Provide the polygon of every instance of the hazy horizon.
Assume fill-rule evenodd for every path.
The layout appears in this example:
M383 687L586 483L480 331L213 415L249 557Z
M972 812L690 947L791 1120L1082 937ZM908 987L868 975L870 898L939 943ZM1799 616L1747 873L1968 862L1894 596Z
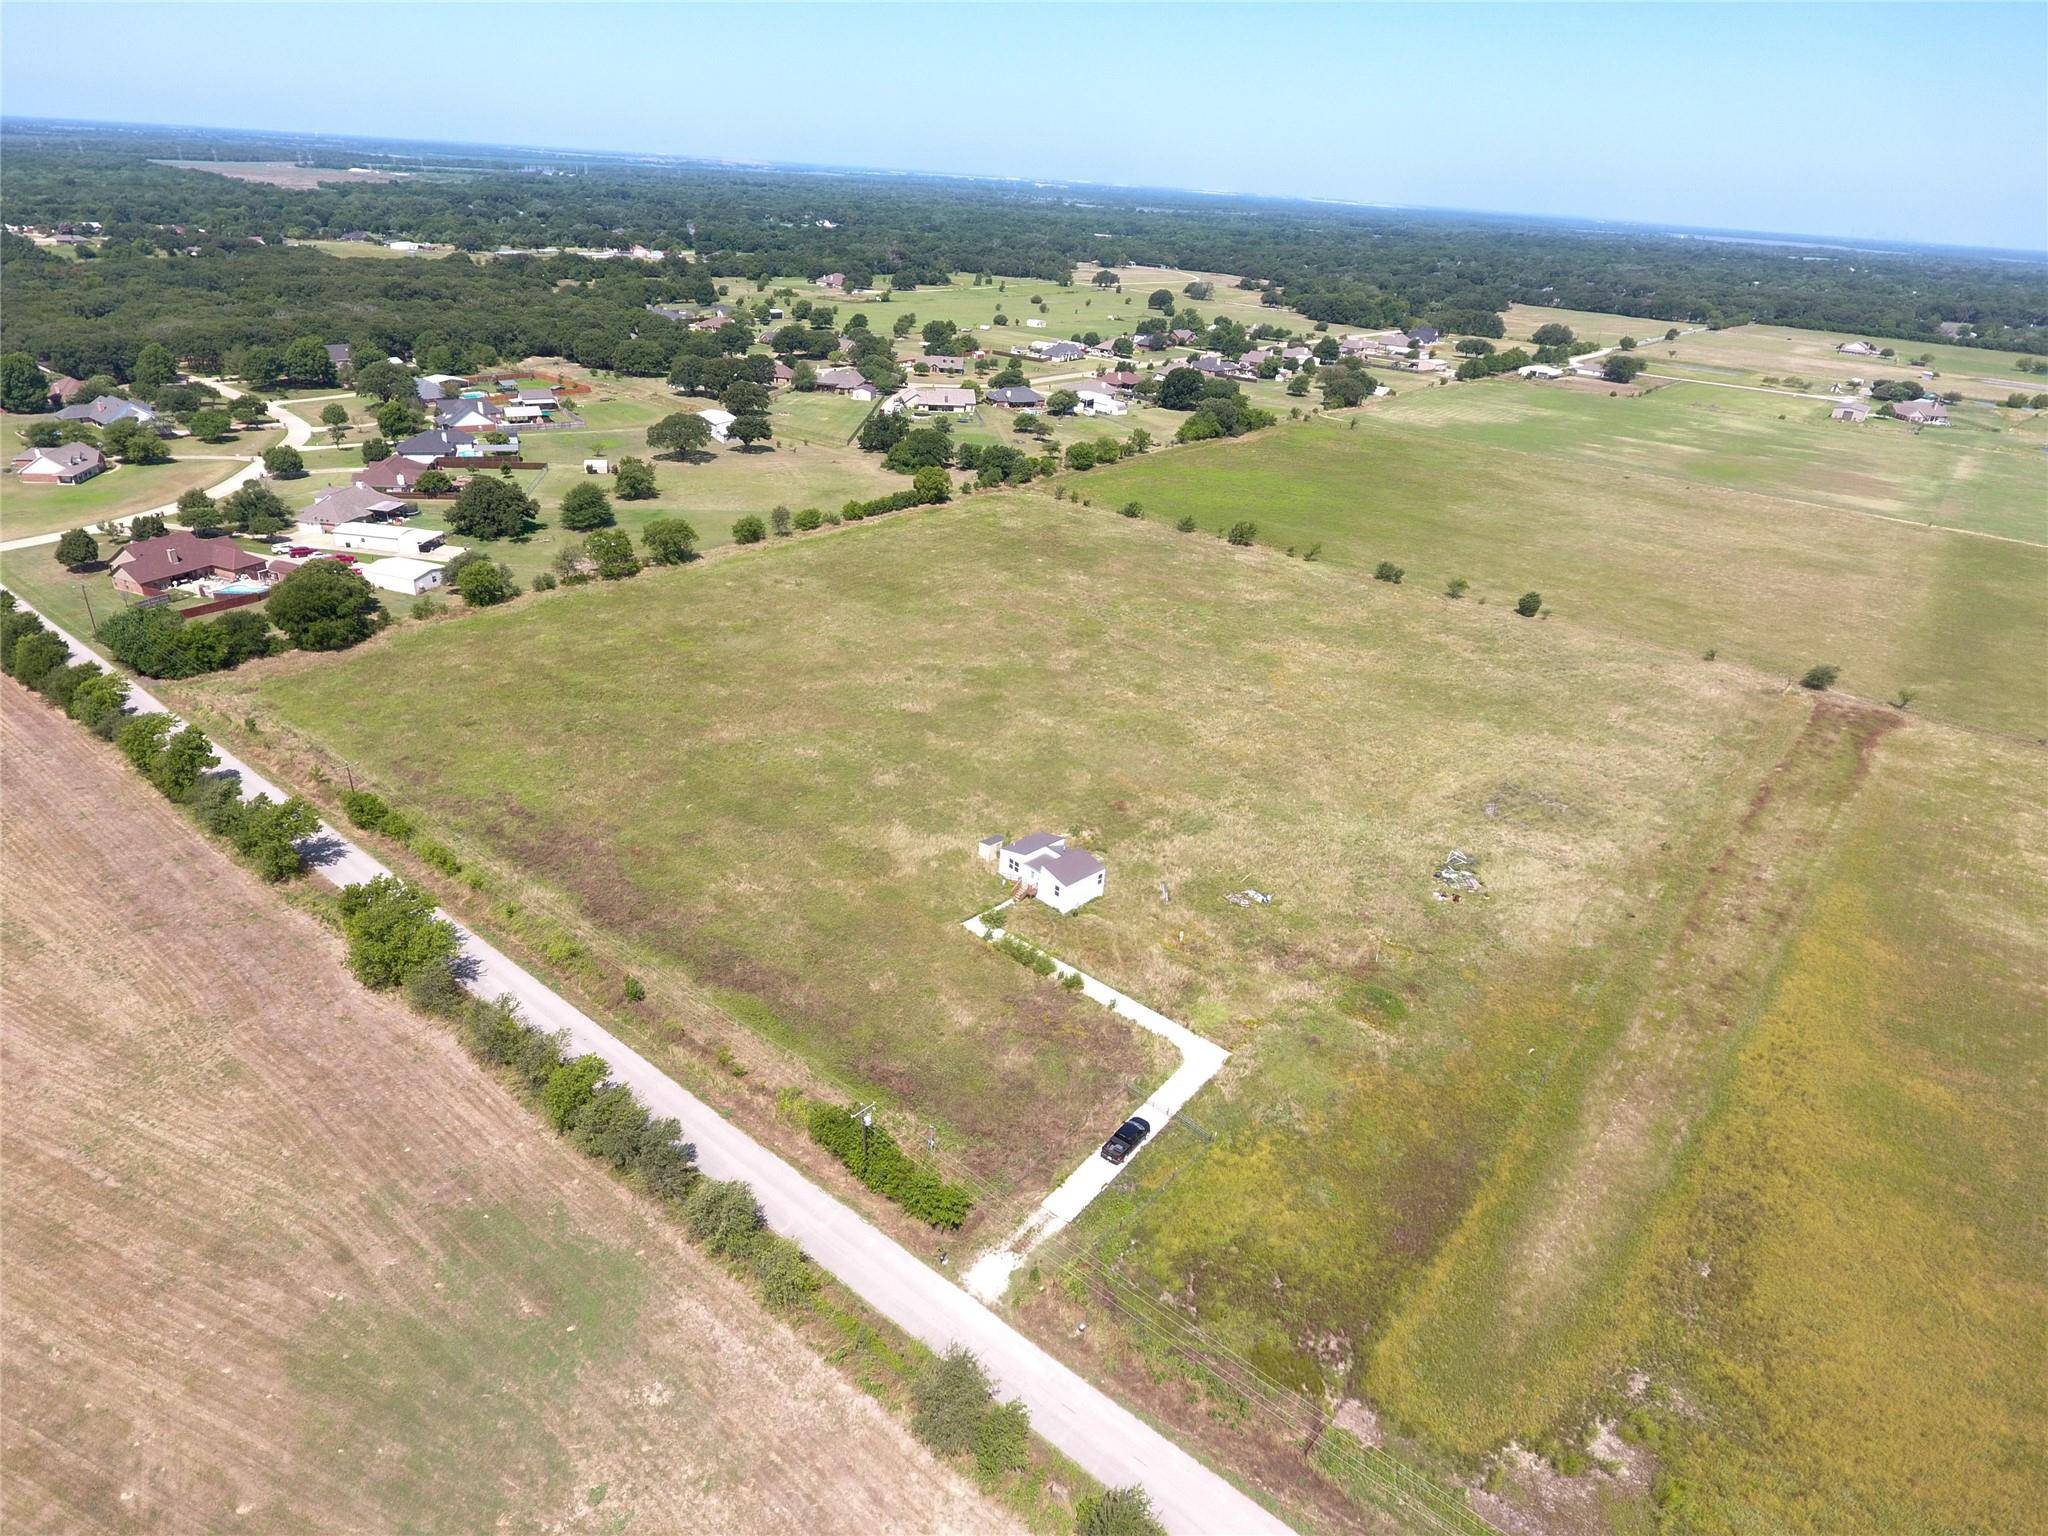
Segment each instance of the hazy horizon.
M33 66L76 25L76 6L6 0L10 45L0 67L9 117L187 128L312 135L1145 189L1686 229L2048 253L2048 7L2026 5L1006 7L530 5L496 12L483 67L421 85L420 59L477 59L473 8L127 5L95 38L94 70L61 80ZM237 89L200 112L185 82L216 72L224 56L238 60ZM348 90L306 91L305 58ZM1967 80L1928 60L1971 59Z

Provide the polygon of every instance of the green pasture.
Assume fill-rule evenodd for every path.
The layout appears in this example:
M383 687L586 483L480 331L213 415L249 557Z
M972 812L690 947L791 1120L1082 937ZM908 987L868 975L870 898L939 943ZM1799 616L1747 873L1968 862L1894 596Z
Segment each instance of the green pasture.
M1624 399L1504 380L1442 389L1404 389L1375 407L1117 465L1068 482L1111 505L1134 499L1162 522L1189 515L1212 534L1241 519L1256 523L1261 542L1367 572L1385 560L1405 569L1407 585L1440 594L1454 577L1471 582L1469 601L1505 604L1538 590L1559 622L1593 624L1615 634L1700 655L1710 650L1790 679L1821 660L1843 668L1843 686L1879 699L1907 689L1924 708L1969 721L2038 733L2048 714L2037 664L2048 564L2041 455L2012 433L1867 430L1828 421L1822 404L1685 386Z

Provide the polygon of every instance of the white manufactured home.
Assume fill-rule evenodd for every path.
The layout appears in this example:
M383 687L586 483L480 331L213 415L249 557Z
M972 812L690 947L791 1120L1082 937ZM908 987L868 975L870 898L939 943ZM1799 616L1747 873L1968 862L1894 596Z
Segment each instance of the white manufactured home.
M1106 888L1106 867L1098 858L1082 849L1068 847L1066 837L1046 832L1035 832L1005 844L999 837L982 838L978 850L982 858L993 863L1000 877L1017 883L1043 903L1065 915L1103 894Z

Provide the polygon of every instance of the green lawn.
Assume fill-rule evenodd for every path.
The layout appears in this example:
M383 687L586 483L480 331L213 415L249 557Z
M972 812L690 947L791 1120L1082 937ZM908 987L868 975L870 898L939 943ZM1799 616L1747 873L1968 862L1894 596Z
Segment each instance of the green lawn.
M175 458L161 465L114 465L107 471L75 486L21 484L10 474L0 484L0 538L26 537L93 525L111 518L146 511L175 501L182 492L195 486L210 487L235 473L239 465L225 461ZM223 445L218 451L234 452L234 445Z
M1503 605L1537 589L1562 622L1747 662L1791 678L1823 659L1843 667L1843 685L1875 698L1910 689L1927 709L1964 720L2037 733L2048 721L2038 667L2048 549L1903 526L1930 521L2048 542L2047 462L2021 435L1966 430L1913 434L1827 422L1824 407L1729 391L1677 386L1630 399L1504 381L1443 389L1409 389L1371 409L1128 462L1067 481L1107 505L1134 498L1161 521L1191 514L1210 533L1249 518L1262 541L1362 571L1388 560L1405 568L1407 584L1438 592L1454 577L1469 579L1473 597Z

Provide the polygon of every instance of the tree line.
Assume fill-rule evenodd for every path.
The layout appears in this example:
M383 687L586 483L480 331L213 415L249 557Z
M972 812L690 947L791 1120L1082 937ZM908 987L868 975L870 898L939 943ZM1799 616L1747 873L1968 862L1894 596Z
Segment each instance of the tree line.
M661 301L706 302L711 283L836 272L903 292L969 272L1067 282L1082 260L1120 271L1144 265L1236 272L1267 298L1334 325L1400 325L1416 319L1487 336L1508 303L1522 302L1716 325L1753 321L2031 350L2048 349L2048 266L1951 252L1843 252L1685 238L1652 231L1583 231L1557 221L1329 207L1258 198L1200 198L1093 188L1084 202L1059 189L993 186L941 179L810 176L583 158L559 175L531 176L520 162L421 149L408 181L290 190L152 163L198 150L193 134L54 132L14 123L0 139L11 222L46 225L90 219L104 226L99 257L44 266L12 247L2 275L10 346L38 352L111 332L139 348L161 314L163 328L202 329L198 293L221 301L215 353L252 333L271 339L279 309L340 340L358 324L393 341L450 328L464 345L498 347L497 355L578 355L569 341L636 306L618 301L644 288ZM342 262L282 247L287 238L329 238L358 230L445 242L461 251L643 245L666 252L662 263L594 262L567 255L488 262L521 275L476 285L471 261ZM130 282L109 296L94 282L104 262L145 259L157 280L141 296ZM262 157L261 137L212 134L204 141L230 158ZM337 165L389 158L389 146L335 148ZM51 287L85 298L76 306L48 302ZM242 303L245 291L290 304ZM525 342L547 330L556 345Z

